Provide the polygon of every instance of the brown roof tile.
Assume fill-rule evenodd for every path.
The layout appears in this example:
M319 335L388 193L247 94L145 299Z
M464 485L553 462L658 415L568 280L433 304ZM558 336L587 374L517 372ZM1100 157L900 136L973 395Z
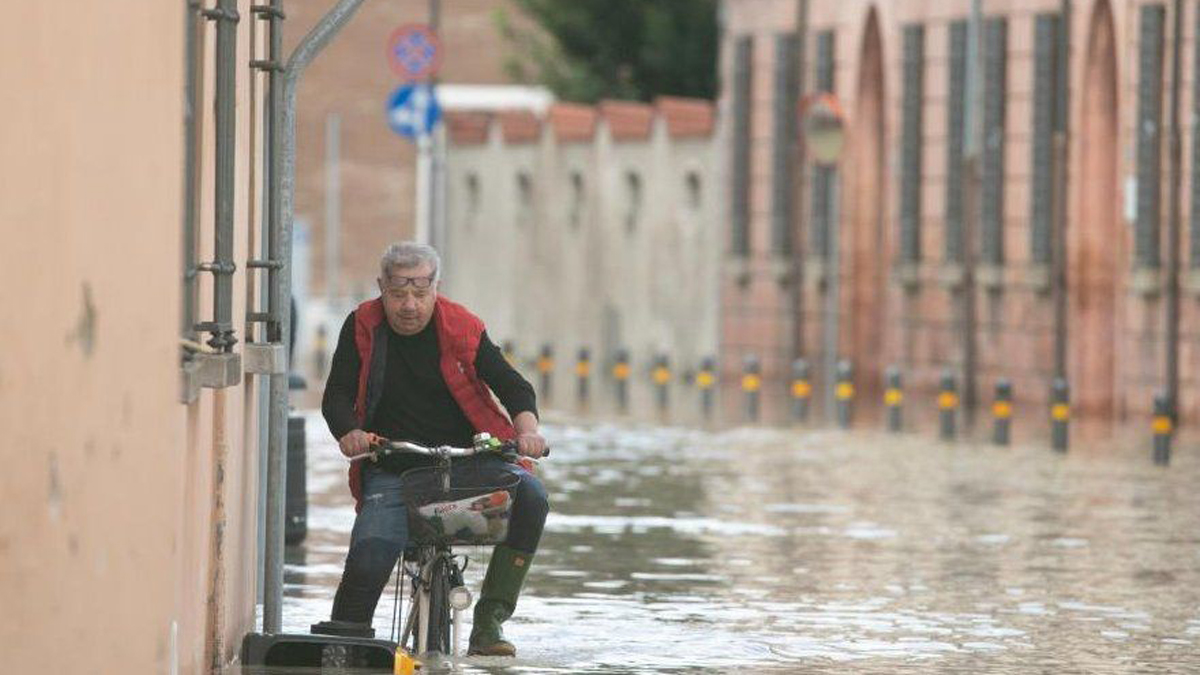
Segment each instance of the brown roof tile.
M497 114L504 141L511 144L535 142L539 139L542 127L541 121L530 111L504 111Z
M484 112L462 111L452 111L446 113L445 119L448 133L451 142L461 145L486 143L490 121L490 115Z
M715 113L713 104L709 101L702 99L662 96L655 99L655 107L666 122L668 133L672 138L707 137L713 133Z
M604 100L599 104L599 114L605 121L608 126L614 140L620 141L631 140L643 140L649 137L654 115L654 108L647 104L631 101Z
M556 138L560 142L584 142L591 141L594 136L597 117L596 111L593 107L585 105L568 103L555 103L549 108L548 117Z

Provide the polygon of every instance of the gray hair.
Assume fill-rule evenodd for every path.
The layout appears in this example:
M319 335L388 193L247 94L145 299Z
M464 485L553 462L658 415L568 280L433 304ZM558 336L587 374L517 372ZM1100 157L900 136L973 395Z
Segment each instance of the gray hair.
M386 280L390 276L390 272L393 267L398 267L403 269L417 267L424 263L428 263L432 265L434 281L440 280L440 257L437 251L431 246L410 241L404 241L392 244L385 251L380 262L381 277Z

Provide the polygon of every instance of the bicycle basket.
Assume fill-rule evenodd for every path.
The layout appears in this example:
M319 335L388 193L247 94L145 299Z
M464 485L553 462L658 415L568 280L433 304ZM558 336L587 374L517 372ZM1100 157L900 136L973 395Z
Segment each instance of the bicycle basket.
M451 466L449 490L444 487L444 471L438 467L422 467L409 470L401 475L404 500L407 507L410 541L416 545L489 545L503 542L507 536L513 499L508 490L519 482L520 477L500 467L483 466L471 463Z

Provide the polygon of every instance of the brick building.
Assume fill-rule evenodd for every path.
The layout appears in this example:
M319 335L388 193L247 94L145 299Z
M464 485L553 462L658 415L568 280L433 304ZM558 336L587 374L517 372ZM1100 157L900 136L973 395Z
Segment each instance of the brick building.
M819 380L828 351L828 307L837 306L837 355L853 361L859 395L877 401L885 367L898 365L915 400L928 400L943 369L961 370L965 352L964 262L974 271L974 331L979 399L986 404L996 378L1010 378L1024 410L1043 415L1055 362L1053 271L1053 110L1061 84L1056 68L1060 2L1050 0L983 1L981 29L982 123L978 228L970 227L962 134L968 107L968 2L871 2L867 0L728 0L723 4L722 81L718 134L729 191L722 298L722 362L729 384L748 353L761 357L769 391L767 415L781 417L790 360L801 355L811 361ZM1067 76L1069 130L1066 202L1066 366L1077 412L1120 419L1149 410L1153 392L1164 385L1167 241L1168 115L1172 51L1170 3L1133 0L1091 0L1071 3ZM1181 402L1184 419L1200 419L1197 373L1200 362L1200 213L1189 204L1200 186L1200 142L1184 122L1180 360ZM795 110L804 93L833 91L845 111L847 139L839 164L829 170L801 163ZM1193 84L1200 51L1192 38L1200 18L1190 2L1183 20L1181 92L1185 112L1200 104L1200 88ZM830 303L830 269L838 269L836 303ZM966 257L965 233L973 231L976 255Z

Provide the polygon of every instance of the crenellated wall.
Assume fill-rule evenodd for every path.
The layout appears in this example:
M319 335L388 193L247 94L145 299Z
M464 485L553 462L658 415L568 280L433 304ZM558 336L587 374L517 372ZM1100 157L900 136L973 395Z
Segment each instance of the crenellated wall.
M613 411L616 383L612 371L618 349L630 351L630 413L648 418L657 416L651 377L655 357L662 353L670 358L672 420L693 418L698 406L694 389L685 379L717 350L718 232L719 191L711 137L714 121L711 103L664 97L651 104L606 101L594 107L572 104L553 104L543 119L526 112L455 112L448 117L446 269L443 292L475 309L486 321L496 343L512 342L517 360L535 383L541 381L535 366L543 345L551 345L555 359L550 395L538 394L556 410L578 410L576 360L581 347L591 352L590 412Z

